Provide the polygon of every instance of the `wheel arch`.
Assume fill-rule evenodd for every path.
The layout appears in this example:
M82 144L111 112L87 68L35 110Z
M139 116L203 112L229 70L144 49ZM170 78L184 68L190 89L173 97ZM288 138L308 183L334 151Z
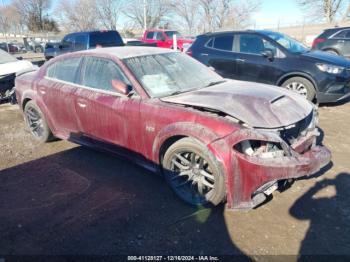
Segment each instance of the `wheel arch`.
M337 55L341 55L341 52L335 48L333 47L327 47L321 50L327 52L328 51L332 51L336 53Z
M218 137L214 132L203 126L197 123L189 122L179 122L167 126L160 131L154 141L152 149L152 155L153 161L157 163L157 164L161 164L162 157L168 148L173 144L179 140L185 137L189 137L197 140L202 143L206 146L211 142L218 138Z
M313 84L315 91L319 90L318 89L317 85L315 81L311 75L301 72L294 71L296 72L291 72L284 75L280 77L276 83L277 86L281 86L284 82L293 77L300 77L304 78L308 80Z

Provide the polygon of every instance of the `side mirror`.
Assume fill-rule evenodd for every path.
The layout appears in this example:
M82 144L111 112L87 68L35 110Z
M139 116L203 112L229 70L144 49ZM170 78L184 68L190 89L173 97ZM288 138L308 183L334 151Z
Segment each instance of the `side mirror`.
M273 50L269 49L267 49L261 52L261 53L263 57L265 57L271 61L274 59L274 55Z
M119 80L115 79L113 79L112 81L111 79L111 84L114 89L115 90L119 93L123 94L124 95L128 95L129 93L129 86L125 83Z

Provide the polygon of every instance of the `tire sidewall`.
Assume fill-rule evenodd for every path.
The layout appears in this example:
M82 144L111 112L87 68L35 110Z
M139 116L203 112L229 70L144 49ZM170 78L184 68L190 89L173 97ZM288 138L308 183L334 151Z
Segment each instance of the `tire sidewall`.
M197 140L190 138L183 138L176 142L168 148L165 154L162 163L162 170L166 180L175 193L179 197L186 202L192 205L199 205L206 206L217 205L223 201L226 195L225 184L225 179L222 167L213 154L209 151L210 150ZM211 190L214 190L210 198L202 203L194 203L189 201L188 199L172 186L170 179L172 175L170 170L172 157L173 157L175 153L186 151L187 150L192 151L197 154L204 158L209 164L212 169L213 174L215 182L215 187Z

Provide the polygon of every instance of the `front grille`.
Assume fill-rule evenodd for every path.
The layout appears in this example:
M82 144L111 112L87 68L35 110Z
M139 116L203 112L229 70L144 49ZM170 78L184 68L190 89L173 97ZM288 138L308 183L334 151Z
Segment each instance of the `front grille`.
M280 133L281 138L290 145L301 135L301 133L307 129L312 121L313 121L313 111L311 111L311 112L308 116L296 123L295 123L294 127L293 127L286 129L281 130Z

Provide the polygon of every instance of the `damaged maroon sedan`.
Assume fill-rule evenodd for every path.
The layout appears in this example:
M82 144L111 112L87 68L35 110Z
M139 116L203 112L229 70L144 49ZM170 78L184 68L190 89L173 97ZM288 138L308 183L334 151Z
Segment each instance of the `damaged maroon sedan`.
M57 137L123 155L142 165L163 175L176 194L186 202L195 205L218 204L226 200L229 208L252 208L262 203L284 182L315 173L330 161L330 152L325 147L316 145L316 138L319 134L317 127L317 117L313 105L297 94L272 86L224 79L210 69L180 52L149 47L117 47L85 51L63 55L49 61L36 72L30 72L16 78L16 95L24 114L27 126L36 139L45 142Z

